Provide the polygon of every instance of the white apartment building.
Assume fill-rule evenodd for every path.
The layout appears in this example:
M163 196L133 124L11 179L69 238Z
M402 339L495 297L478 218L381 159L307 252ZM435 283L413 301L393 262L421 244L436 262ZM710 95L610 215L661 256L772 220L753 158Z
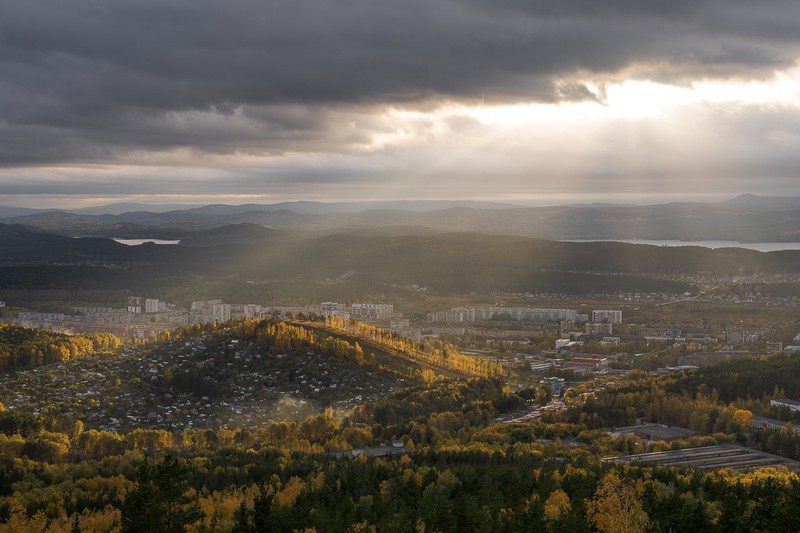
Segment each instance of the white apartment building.
M145 313L157 313L159 310L159 299L145 299Z
M601 323L616 324L618 325L623 323L622 314L622 310L592 310L592 323Z
M345 318L349 318L349 314L346 305L341 303L333 302L324 302L320 305L323 315L327 318L337 316Z
M352 319L367 321L375 321L390 320L393 316L394 313L392 304L357 303L350 306L350 315Z

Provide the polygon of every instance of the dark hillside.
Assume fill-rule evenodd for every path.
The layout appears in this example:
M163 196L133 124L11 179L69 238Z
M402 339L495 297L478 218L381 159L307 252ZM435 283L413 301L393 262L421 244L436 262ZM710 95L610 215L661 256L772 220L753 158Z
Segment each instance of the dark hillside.
M186 239L192 246L147 244L127 247L108 239L87 238L77 239L26 230L19 226L0 226L0 263L5 266L47 268L49 285L88 279L96 289L106 279L124 287L137 278L154 285L181 277L200 276L260 281L281 280L316 281L327 280L356 281L398 285L424 285L440 291L458 292L499 290L579 293L592 292L643 291L685 292L692 289L689 285L659 278L666 275L707 273L721 275L800 272L800 250L766 253L734 248L712 250L699 247L664 247L604 242L577 243L471 233L424 235L339 234L311 237L249 225L238 225L214 229ZM17 274L35 285L37 273L11 270L0 281L5 286L19 286ZM113 267L112 271L89 275L79 267Z

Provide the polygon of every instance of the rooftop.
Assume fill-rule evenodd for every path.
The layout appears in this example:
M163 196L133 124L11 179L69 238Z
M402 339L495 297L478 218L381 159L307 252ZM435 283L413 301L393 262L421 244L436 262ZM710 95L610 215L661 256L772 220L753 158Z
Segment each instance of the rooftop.
M715 470L728 468L742 472L755 470L760 468L785 466L789 470L800 471L800 462L779 456L732 444L661 452L604 458L604 462L623 462L631 464L658 464L683 467L692 467L704 470Z
M779 398L781 399L776 399L772 401L774 402L787 405L789 405L799 407L800 407L800 401L790 400L792 399Z

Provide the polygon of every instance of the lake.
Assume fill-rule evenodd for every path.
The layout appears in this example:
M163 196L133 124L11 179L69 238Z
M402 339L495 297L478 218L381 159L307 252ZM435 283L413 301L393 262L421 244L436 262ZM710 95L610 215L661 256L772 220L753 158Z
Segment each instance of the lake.
M146 243L153 243L157 245L175 245L179 244L180 240L172 240L150 239L120 239L116 238L112 239L119 243L130 246L135 246L140 245Z
M670 240L654 240L636 239L624 240L602 239L596 239L592 240L570 240L562 242L618 242L632 244L641 244L657 246L677 247L686 246L695 246L713 249L722 248L735 248L748 249L763 252L768 252L786 250L800 250L800 242L758 243L742 243L734 241L692 241Z

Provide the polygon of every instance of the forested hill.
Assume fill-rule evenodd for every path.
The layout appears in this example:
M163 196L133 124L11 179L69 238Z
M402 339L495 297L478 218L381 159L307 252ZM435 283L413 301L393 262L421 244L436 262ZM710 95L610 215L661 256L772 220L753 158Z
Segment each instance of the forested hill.
M437 290L462 292L474 290L547 291L574 293L630 291L658 291L678 293L693 290L688 284L657 278L664 274L709 274L800 273L800 250L764 253L741 249L673 248L605 242L588 243L558 242L527 238L466 233L402 236L340 234L310 237L242 228L220 232L204 246L161 246L150 244L128 247L103 239L73 239L34 232L0 231L0 288L39 288L53 283L86 287L134 286L138 279L153 284L169 282L169 276L185 279L187 275L230 277L246 280L339 280L427 286ZM236 238L240 232L247 243Z
M167 335L158 341L92 357L70 360L99 345L106 335L71 336L15 326L0 326L0 362L20 368L52 363L47 367L6 376L0 394L0 402L17 413L45 412L77 416L91 428L110 427L117 429L154 428L168 423L172 428L232 426L251 429L271 420L299 419L328 407L342 413L366 401L381 398L391 392L416 383L431 383L445 377L500 376L500 367L459 354L454 347L437 341L420 344L407 341L381 329L359 323L360 330L351 332L290 325L279 321L242 320L222 325L196 326Z
M111 334L101 333L86 335L71 335L8 324L0 324L0 372L11 370L36 367L52 363L57 363L99 352L109 352L117 349L121 343L120 339Z

